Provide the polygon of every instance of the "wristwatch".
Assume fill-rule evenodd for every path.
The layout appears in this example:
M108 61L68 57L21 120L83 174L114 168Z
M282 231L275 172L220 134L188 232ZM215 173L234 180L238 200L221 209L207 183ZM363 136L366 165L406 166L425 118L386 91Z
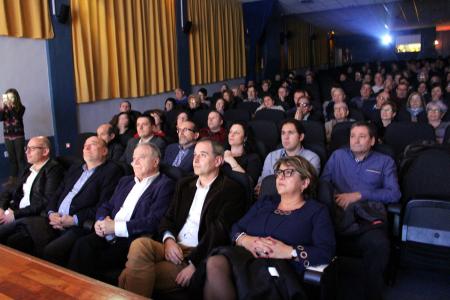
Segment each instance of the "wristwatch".
M291 253L291 257L293 258L297 258L298 256L296 249L294 248Z

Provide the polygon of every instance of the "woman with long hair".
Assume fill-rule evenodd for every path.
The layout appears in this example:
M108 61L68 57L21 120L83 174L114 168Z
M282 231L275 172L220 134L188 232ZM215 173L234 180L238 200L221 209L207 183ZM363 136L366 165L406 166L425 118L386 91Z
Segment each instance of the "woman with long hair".
M8 153L10 168L10 176L5 186L6 187L11 187L15 184L19 174L21 174L26 163L24 150L25 144L25 139L23 119L25 108L22 103L18 92L15 88L10 88L3 94L3 98L0 107L0 121L3 121L5 145Z

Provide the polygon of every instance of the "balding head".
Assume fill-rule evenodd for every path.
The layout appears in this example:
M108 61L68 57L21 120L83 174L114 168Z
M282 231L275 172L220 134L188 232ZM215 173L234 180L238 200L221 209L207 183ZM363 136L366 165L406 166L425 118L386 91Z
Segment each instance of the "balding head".
M111 124L107 123L103 124L101 124L97 129L97 136L103 140L106 144L109 144L115 137L114 129L113 128Z
M106 161L108 152L107 145L104 140L96 136L92 136L87 139L84 144L83 153L83 157L89 169L90 169L99 165Z
M30 139L27 145L26 150L26 154L28 163L32 164L36 169L40 167L43 163L49 159L50 153L50 143L47 137L42 136L38 136Z

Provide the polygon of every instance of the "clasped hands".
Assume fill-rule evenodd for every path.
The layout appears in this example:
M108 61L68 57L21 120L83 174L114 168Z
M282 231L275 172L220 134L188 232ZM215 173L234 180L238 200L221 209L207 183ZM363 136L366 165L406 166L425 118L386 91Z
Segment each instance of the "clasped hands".
M64 228L70 227L74 225L75 225L73 217L69 215L62 215L56 212L54 212L49 214L48 219L49 217L49 224L55 229L60 230L64 230Z
M177 265L181 264L183 262L184 258L183 252L180 246L176 242L176 241L171 238L167 238L164 242L164 251L165 259ZM196 269L192 263L190 263L180 271L177 276L175 280L177 284L183 287L189 286L190 281Z
M291 254L293 249L293 247L285 244L281 241L278 240L271 237L257 237L245 235L239 239L239 244L245 248L252 253L255 258L265 258L286 259L290 259L292 258Z
M6 211L2 209L0 209L0 224L8 224L14 221L15 219L13 209L12 211L9 207Z
M350 193L345 193L335 194L335 200L338 205L344 209L346 209L350 204L355 202L361 200L362 196L360 192L354 192Z
M96 221L94 228L97 235L101 237L105 237L107 235L116 233L115 232L115 221L108 216L105 219Z

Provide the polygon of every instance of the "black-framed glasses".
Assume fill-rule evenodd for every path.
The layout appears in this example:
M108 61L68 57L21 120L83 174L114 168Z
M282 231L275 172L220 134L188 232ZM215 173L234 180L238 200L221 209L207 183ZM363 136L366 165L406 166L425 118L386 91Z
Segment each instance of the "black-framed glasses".
M33 151L37 149L43 149L46 147L38 146L27 146L25 147L24 148L25 152L29 150Z
M278 169L274 171L275 177L279 177L282 176L286 178L287 177L291 177L294 173L297 170L293 169L288 169L280 170L282 169Z
M177 133L179 134L180 132L185 133L187 133L189 131L193 133L194 133L196 132L192 129L188 128L184 128L182 129L177 129Z

